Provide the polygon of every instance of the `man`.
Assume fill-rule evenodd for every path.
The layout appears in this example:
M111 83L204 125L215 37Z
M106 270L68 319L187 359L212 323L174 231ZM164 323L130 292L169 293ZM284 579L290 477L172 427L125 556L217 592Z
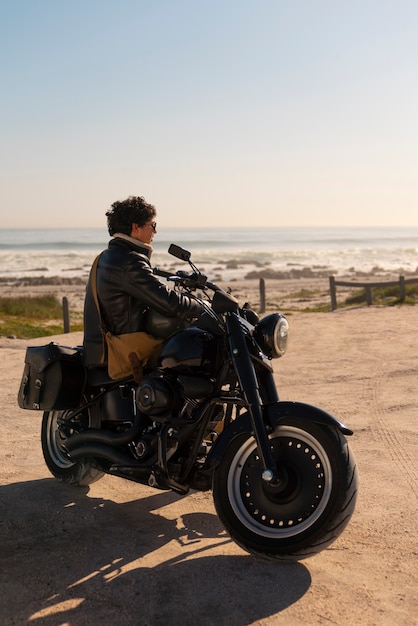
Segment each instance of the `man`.
M143 197L130 196L126 200L114 202L106 213L109 233L112 237L106 250L101 254L97 268L97 293L103 321L106 327L111 333L116 335L145 330L145 317L147 309L152 309L165 316L186 319L196 318L204 309L199 303L188 297L169 289L153 274L150 259L152 252L152 242L157 230L155 207L145 201ZM103 364L103 343L98 314L93 295L90 276L86 292L84 311L84 339L85 361L87 366Z

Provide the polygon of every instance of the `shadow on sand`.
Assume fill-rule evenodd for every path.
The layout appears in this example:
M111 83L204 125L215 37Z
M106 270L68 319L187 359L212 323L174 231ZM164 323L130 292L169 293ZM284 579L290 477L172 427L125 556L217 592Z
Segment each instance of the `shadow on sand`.
M179 499L170 492L154 492L148 497L121 504L87 495L89 490L70 489L51 478L0 486L0 546L1 572L0 622L8 625L31 624L45 626L61 624L76 626L96 624L107 625L151 625L158 624L243 625L267 618L285 609L303 596L311 585L310 575L304 564L276 564L258 560L248 555L227 555L231 543L216 515L205 513L184 514L179 520L168 519L157 511Z

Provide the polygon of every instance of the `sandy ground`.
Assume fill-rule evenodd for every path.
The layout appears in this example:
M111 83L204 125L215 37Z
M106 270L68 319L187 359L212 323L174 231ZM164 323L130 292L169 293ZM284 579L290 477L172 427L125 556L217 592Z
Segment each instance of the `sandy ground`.
M291 340L288 353L276 365L276 379L282 399L300 400L321 406L339 417L355 431L350 441L359 466L360 488L356 512L344 533L329 549L308 560L293 564L277 564L260 561L245 553L228 538L216 516L210 491L181 497L106 475L86 491L62 486L50 476L43 460L40 445L41 414L17 408L16 399L26 345L48 343L45 339L30 341L0 338L1 449L0 462L0 624L5 625L73 626L110 625L274 625L418 625L417 464L418 449L417 410L418 341L417 336L418 308L405 306L393 308L368 307L324 313L296 313L290 316ZM64 345L78 345L82 335L75 333L57 338Z

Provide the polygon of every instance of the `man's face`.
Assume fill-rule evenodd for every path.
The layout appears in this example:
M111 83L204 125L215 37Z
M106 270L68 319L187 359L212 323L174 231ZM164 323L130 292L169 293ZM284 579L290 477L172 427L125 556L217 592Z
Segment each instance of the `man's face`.
M137 224L132 224L131 236L139 241L150 245L157 231L157 225L156 220L152 219L142 226L140 226Z

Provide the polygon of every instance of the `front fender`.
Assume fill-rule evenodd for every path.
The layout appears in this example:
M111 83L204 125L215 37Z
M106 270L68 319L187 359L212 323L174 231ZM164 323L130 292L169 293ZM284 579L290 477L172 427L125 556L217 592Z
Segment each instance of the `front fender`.
M273 429L288 417L304 419L320 424L337 427L344 435L352 435L353 431L331 414L326 411L315 406L300 402L284 401L279 401L266 407L268 420Z
M266 420L273 430L288 418L296 418L338 428L344 435L352 435L353 431L331 414L315 406L299 402L283 401L279 401L264 408L266 416ZM249 413L247 412L241 415L228 426L221 434L213 445L211 450L201 471L212 471L219 463L232 441L237 437L247 434L251 435L253 430Z

